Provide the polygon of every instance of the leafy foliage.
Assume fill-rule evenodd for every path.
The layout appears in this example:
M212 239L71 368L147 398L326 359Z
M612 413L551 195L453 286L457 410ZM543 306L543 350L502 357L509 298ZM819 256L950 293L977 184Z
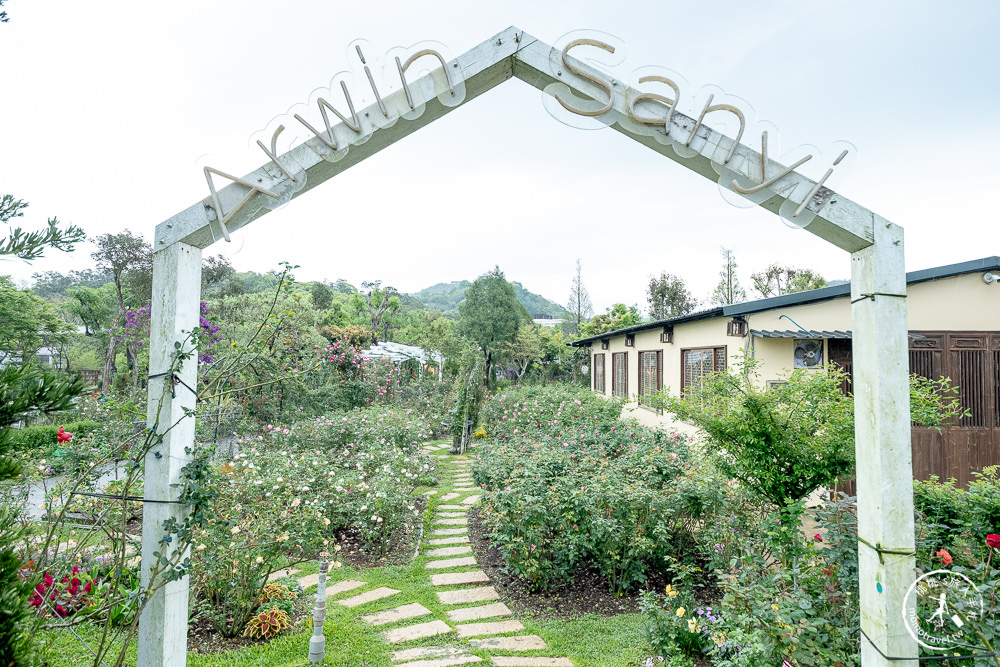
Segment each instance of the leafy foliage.
M243 633L244 637L257 640L268 640L292 626L292 622L287 612L283 610L271 607L260 611L250 618Z
M83 241L86 236L82 229L74 225L63 228L59 228L59 221L52 217L48 222L48 228L43 231L26 232L20 227L14 228L0 244L0 255L10 255L26 261L42 258L45 249L49 247L66 252L72 251L75 245ZM27 203L15 199L12 195L6 194L0 197L0 223L9 224L15 218L22 217L24 209L28 207ZM6 18L6 12L0 12L0 16Z
M581 325L580 334L584 337L589 337L635 325L643 321L636 305L627 306L621 303L617 303L606 309L605 313L595 316L588 322Z
M513 341L521 324L532 320L524 306L517 301L514 287L508 283L498 266L493 270L481 276L468 288L465 299L459 306L461 317L459 324L459 332L480 347L484 358L487 383L492 375L493 358L505 344Z
M714 289L711 299L712 305L726 305L740 303L746 300L747 296L746 291L742 286L736 273L737 265L733 251L722 247L721 251L724 262L719 274L720 280Z
M510 569L541 591L565 582L579 563L593 563L615 591L635 589L654 571L663 571L668 556L693 545L693 532L718 493L718 488L694 475L685 437L616 420L622 404L605 401L587 392L574 392L553 388L533 388L504 393L488 402L486 430L490 437L473 469L475 481L484 487L482 506L494 542L498 545Z
M826 287L827 281L820 275L809 269L799 269L771 264L764 271L751 274L752 289L762 298Z
M713 445L714 459L718 469L779 508L804 497L814 490L850 472L854 461L852 400L840 391L840 371L814 373L801 369L791 373L785 384L761 388L755 360L745 358L732 373L724 372L711 375L678 397L662 392L663 407L681 419L691 421L706 433Z
M661 272L660 276L650 278L647 290L647 298L650 316L652 320L659 320L682 316L692 311L698 306L698 302L687 288L682 278L673 274Z

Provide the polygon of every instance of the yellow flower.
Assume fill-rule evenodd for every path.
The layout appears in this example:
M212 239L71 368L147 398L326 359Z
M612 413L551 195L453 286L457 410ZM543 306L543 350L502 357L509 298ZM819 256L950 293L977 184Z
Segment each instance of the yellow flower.
M774 611L778 611L779 607L777 606L779 605L773 604L771 606Z
M685 612L685 607L681 607L677 610L676 615L679 617L683 617Z
M696 619L692 618L687 621L690 633L698 633L698 625Z
M669 597L673 597L677 595L677 591L672 590L671 584L670 586L669 583L666 587L665 591L667 596Z

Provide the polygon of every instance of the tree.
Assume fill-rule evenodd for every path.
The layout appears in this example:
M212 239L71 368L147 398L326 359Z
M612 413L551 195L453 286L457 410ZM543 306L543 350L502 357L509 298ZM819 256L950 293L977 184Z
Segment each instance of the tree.
M825 287L828 283L822 276L808 269L797 269L790 267L771 264L764 271L752 274L751 279L753 289L760 297L764 298Z
M235 275L235 270L228 259L221 255L208 257L203 260L201 276L202 280L202 292L205 294L214 289L222 289Z
M79 320L84 326L84 333L86 337L96 336L107 330L110 326L117 311L115 290L113 284L109 283L96 289L91 287L83 286L72 287L67 290L68 301L64 304L65 310Z
M493 270L481 276L469 286L464 299L459 305L460 317L458 327L461 334L479 346L485 363L485 383L488 385L492 376L492 366L494 357L502 348L503 344L512 342L521 324L532 320L527 310L517 299L514 287L506 281L504 273L496 266Z
M6 23L10 20L6 11L0 11L0 23ZM2 7L6 0L0 0L0 7ZM2 663L5 664L7 663Z
M338 279L334 284L334 290L339 293L348 295L356 293L357 289L347 281L343 279Z
M135 236L127 229L119 234L105 234L96 238L98 250L92 253L92 258L97 262L98 268L110 273L114 284L118 307L118 312L109 330L111 334L118 327L125 315L126 307L123 291L123 280L131 272L141 271L151 267L152 253L150 245L140 236ZM116 343L114 336L110 335L102 381L102 391L107 393L110 388L113 374ZM129 357L129 365L136 361Z
M737 264L733 252L723 247L721 251L724 261L723 267L719 272L720 280L712 293L711 304L723 306L742 302L746 300L747 296L745 289L741 286L736 272Z
M526 322L519 327L513 339L504 345L504 351L506 355L516 366L518 379L522 378L527 371L530 364L541 359L544 353L543 343L539 331L540 327L532 322Z
M333 293L327 285L321 282L316 282L312 284L311 291L312 303L314 307L320 310L325 310L329 308L333 301Z
M576 271L572 281L568 302L568 309L572 318L570 325L569 333L574 336L578 336L582 324L593 316L593 307L588 293L582 282L582 270L580 258L576 262Z
M779 509L802 499L820 487L832 484L838 477L851 474L855 460L853 398L842 391L843 371L830 367L826 372L796 369L780 384L769 387L759 381L758 361L746 357L730 372L725 371L709 375L677 397L667 395L660 398L666 410L703 430L714 447L709 449L721 471ZM954 389L946 379L934 382L911 376L911 416L914 424L934 428L962 411Z
M650 278L647 293L651 319L658 320L681 316L691 312L698 304L686 287L682 278L662 271L660 276Z
M381 281L364 281L362 285L362 291L365 305L366 305L372 333L375 341L378 342L381 332L381 340L388 340L389 329L392 324L392 318L400 309L400 300L398 292L391 285L381 289Z
M0 276L0 364L7 365L33 362L36 353L42 346L66 341L70 328L56 314L51 305L29 291L17 289L8 276Z
M605 313L595 316L588 322L582 324L580 333L584 337L589 337L639 324L643 321L636 305L626 306L620 302L606 309Z

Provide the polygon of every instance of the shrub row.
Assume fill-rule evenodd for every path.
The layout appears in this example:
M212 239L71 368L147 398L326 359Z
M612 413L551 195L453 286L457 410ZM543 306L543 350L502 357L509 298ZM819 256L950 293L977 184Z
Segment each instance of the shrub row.
M486 408L488 440L473 466L475 481L484 486L482 508L494 542L498 546L510 568L540 591L566 580L580 563L595 565L614 591L634 589L652 572L664 571L675 554L695 545L693 534L698 522L722 498L720 484L694 476L686 436L642 427L632 421L618 421L622 405L601 400L588 393L560 389L536 388L508 392L491 400Z
M54 449L57 442L57 435L60 425L52 426L31 426L19 429L10 430L11 450L16 451ZM69 423L62 425L65 431L73 435L75 440L89 434L100 426L97 422L88 420Z

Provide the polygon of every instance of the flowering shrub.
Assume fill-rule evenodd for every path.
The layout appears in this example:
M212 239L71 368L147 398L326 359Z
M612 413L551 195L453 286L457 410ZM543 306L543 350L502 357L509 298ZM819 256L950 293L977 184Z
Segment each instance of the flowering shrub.
M275 608L269 608L260 611L249 619L242 636L257 640L266 640L272 638L282 631L292 626L291 618L285 611Z
M70 571L61 577L55 577L49 572L45 572L42 576L42 581L35 587L33 595L29 599L29 604L38 610L40 614L66 618L91 605L94 582L87 572L82 571L78 565L73 565Z
M268 425L263 433L238 441L239 453L211 472L218 497L212 504L220 509L197 530L192 555L192 581L201 599L202 612L225 637L239 635L258 608L268 574L287 562L309 558L335 538L337 530L354 530L371 552L382 555L402 536L412 532L421 519L410 492L433 471L430 459L418 449L429 432L426 424L408 411L375 408L279 426Z
M630 590L643 583L649 571L663 571L672 556L694 547L693 534L700 520L710 511L720 492L713 481L700 480L693 474L686 437L616 420L621 404L610 404L584 393L535 388L507 393L488 402L490 445L473 465L474 480L485 488L482 501L483 515L510 569L541 591L565 580L578 563L589 562L597 567L614 591Z
M722 619L720 613L711 606L696 606L692 598L668 585L663 596L647 590L640 595L640 609L651 617L646 629L647 638L654 649L661 655L669 655L678 650L691 657L714 650L725 652L728 647L726 633L719 629Z

